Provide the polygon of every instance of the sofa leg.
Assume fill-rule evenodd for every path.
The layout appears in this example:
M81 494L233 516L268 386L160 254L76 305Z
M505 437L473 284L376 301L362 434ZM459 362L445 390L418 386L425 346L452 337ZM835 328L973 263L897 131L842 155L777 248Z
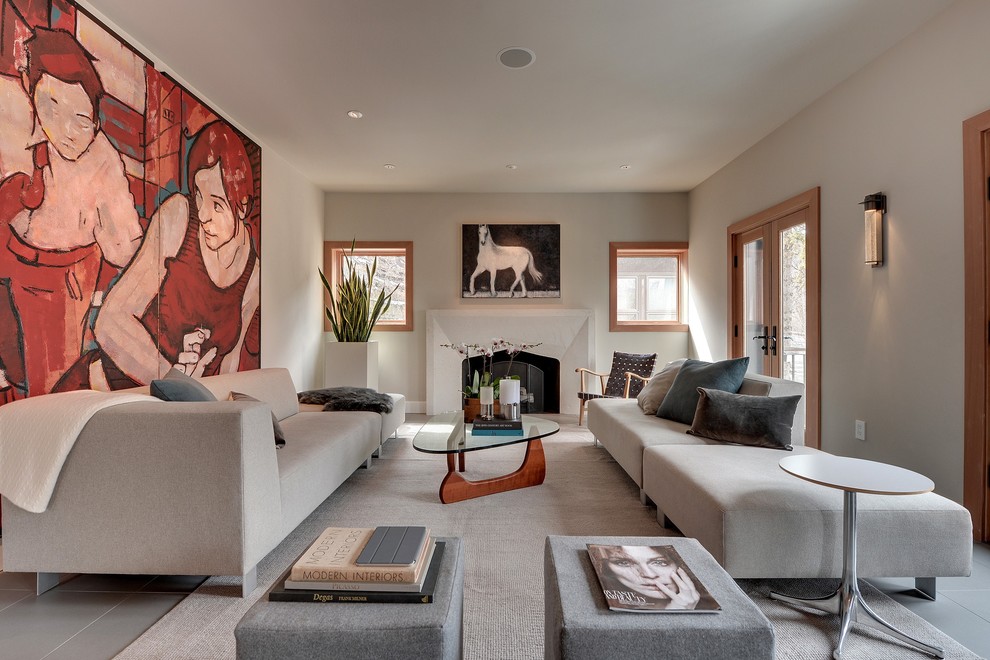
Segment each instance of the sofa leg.
M640 497L641 503L645 506L649 506L653 505L653 502L644 489L640 489Z
M362 467L366 469L370 469L372 465L372 457L370 454L364 463L363 463Z
M381 445L372 453L371 457L377 458L381 456L382 446Z
M599 442L597 437L595 436L593 436L593 444L595 447L599 446Z
M40 595L52 589L60 584L60 573L48 573L38 572L36 580L36 595Z
M668 517L658 508L656 515L657 522L665 529L676 529L676 527Z
M934 602L936 599L936 577L927 577L925 578L915 577L915 589L922 594L923 597Z
M254 566L247 572L242 575L242 597L247 597L257 588L257 566Z

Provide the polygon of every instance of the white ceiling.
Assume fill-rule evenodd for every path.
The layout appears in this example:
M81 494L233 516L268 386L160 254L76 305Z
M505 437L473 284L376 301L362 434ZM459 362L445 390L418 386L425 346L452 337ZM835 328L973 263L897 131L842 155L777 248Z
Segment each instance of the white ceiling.
M816 99L945 8L948 0L91 0L85 3L142 44L156 58L234 121L324 189L340 191L683 191L691 189ZM525 69L509 70L497 62L498 51L510 46L530 48L537 60ZM348 119L348 110L361 110L363 119Z

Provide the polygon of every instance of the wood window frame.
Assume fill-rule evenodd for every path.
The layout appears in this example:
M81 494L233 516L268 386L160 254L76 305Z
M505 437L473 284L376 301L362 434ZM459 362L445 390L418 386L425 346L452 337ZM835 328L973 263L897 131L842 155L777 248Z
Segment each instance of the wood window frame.
M688 332L689 326L686 320L686 294L688 278L688 242L609 242L609 288L610 292L609 327L610 332L650 332L665 331ZM632 256L657 256L676 257L678 261L677 272L677 311L678 319L674 321L651 321L647 320L619 321L617 313L617 281L618 275L617 258Z
M375 326L374 331L390 332L413 331L413 241L358 241L354 242L344 241L324 241L324 273L334 290L342 275L345 255L350 254L353 245L355 255L377 257L394 256L402 256L406 259L405 282L405 321L379 321ZM329 321L324 317L324 331L331 331ZM324 304L329 305L328 294L324 292Z

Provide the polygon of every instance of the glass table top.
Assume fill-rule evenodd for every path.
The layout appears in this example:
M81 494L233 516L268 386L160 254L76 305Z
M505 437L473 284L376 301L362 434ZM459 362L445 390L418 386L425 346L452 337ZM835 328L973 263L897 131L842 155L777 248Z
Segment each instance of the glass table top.
M435 414L420 430L413 439L413 447L421 452L444 454L460 453L508 445L545 437L557 433L560 427L556 422L529 415L521 415L523 430L522 435L497 435L473 436L471 432L472 424L465 424L462 410Z

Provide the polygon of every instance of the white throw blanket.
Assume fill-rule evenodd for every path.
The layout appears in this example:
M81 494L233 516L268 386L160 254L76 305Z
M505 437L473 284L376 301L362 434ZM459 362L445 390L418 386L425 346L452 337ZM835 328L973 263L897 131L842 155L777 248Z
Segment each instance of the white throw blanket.
M37 514L46 510L63 465L79 434L92 416L101 409L119 404L137 401L159 401L155 397L143 394L102 392L87 390L81 390L27 398L0 406L0 493L20 508Z

